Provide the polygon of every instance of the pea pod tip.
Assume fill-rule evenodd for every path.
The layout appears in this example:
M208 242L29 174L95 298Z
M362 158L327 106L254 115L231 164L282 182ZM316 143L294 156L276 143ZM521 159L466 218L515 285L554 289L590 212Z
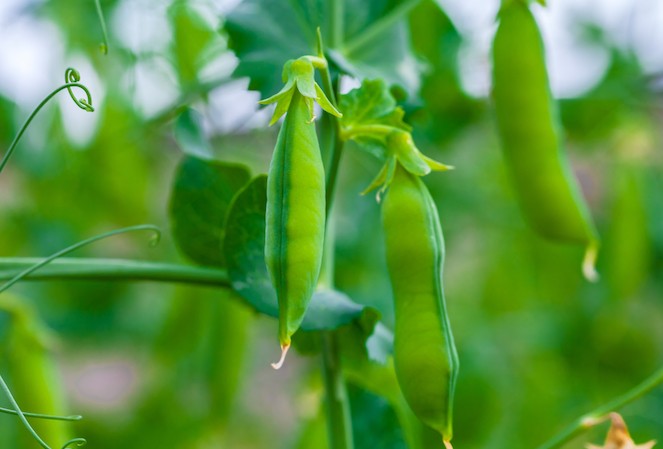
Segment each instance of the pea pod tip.
M582 265L582 271L584 276L588 281L593 283L598 282L600 277L595 267L598 253L598 244L594 242L587 247L584 257Z
M446 439L444 439L443 442L445 446L446 449L453 449L453 447L450 441Z
M281 352L282 350L281 356L278 362L274 363L271 364L272 368L276 369L274 370L279 370L283 365L284 364L287 353L290 347L290 343L286 345L281 345Z

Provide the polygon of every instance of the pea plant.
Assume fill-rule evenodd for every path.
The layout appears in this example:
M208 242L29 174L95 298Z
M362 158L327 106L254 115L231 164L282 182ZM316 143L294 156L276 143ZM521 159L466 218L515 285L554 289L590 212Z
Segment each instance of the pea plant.
M552 336L583 332L602 309L595 299L620 294L638 302L631 271L623 275L624 266L604 263L601 242L605 227L607 256L619 255L619 238L630 233L639 183L625 182L623 203L616 193L616 216L627 218L617 230L606 225L605 212L583 192L568 143L585 142L588 117L602 114L592 100L610 98L608 87L623 78L609 78L579 104L558 101L552 95L539 23L532 12L547 14L546 7L524 0L502 0L491 50L492 87L489 99L472 99L461 90L457 73L458 33L438 3L429 0L282 2L243 0L223 18L215 30L186 2L176 1L167 9L173 30L172 57L182 94L166 112L140 123L144 141L156 147L163 142L178 148L167 204L158 203L169 223L133 224L90 237L43 258L0 258L1 351L0 386L9 406L0 408L7 423L18 423L1 443L16 447L70 448L80 446L104 447L104 433L78 415L67 415L66 397L43 312L22 296L5 290L39 281L96 282L106 285L138 281L194 287L213 304L222 320L200 325L211 311L195 301L175 302L146 339L164 366L180 366L184 378L196 377L204 392L173 389L174 373L142 398L135 428L122 424L125 437L108 437L108 447L258 447L232 439L249 420L232 421L244 375L242 360L253 351L245 339L248 327L274 329L269 336L270 359L258 358L273 380L298 369L304 387L316 392L314 412L297 423L297 432L277 447L346 449L510 446L558 449L602 423L610 423L603 449L652 448L654 441L636 446L619 411L655 390L663 381L663 369L626 385L610 386L599 401L584 400L570 375L559 384L570 388L565 399L548 397L555 389L545 385L549 370L559 369L559 360L535 366L527 375L533 381L519 386L510 375L509 365L525 365L517 350L503 350L489 316L498 316L508 345L527 344L535 354L550 352ZM272 119L247 133L269 137L248 142L269 165L267 174L228 139L215 152L195 109L205 109L215 86L248 79L248 90L258 94ZM464 263L453 249L447 257L443 232L454 208L472 217L488 217L482 202L494 198L515 224L501 257L486 255L482 275L476 263L470 275L454 269ZM188 263L68 256L93 243L138 231L152 233L154 243L171 241ZM52 98L65 89L81 112L99 113L79 71L69 67L63 84L46 96L17 131L0 162L0 178L26 165L16 157L27 129ZM205 46L222 35L237 61L231 78L208 84L200 80L200 60L219 57ZM489 178L495 166L504 167L502 196L476 198L449 185L457 182L467 191L465 171L476 170L473 182ZM465 156L450 150L464 133L491 136L500 151L490 167L479 152ZM573 325L563 323L564 312L545 302L553 295L570 295L572 285L582 306ZM516 313L506 320L512 294L547 321L530 334ZM92 14L99 18L102 59L123 53L106 28L103 2L95 0ZM654 120L654 89L647 89L638 120L621 118L614 123L631 130L644 120ZM485 285L485 292L464 293L453 284L464 275ZM546 407L556 412L532 432L527 429ZM499 220L485 219L486 234L498 232ZM121 108L108 107L108 120L121 121ZM656 247L650 260L660 270L663 251ZM461 240L458 224L452 227L452 245ZM472 294L501 300L494 303L472 300ZM625 317L617 316L610 326L623 329ZM301 360L321 360L321 369L312 368ZM290 407L298 401L294 392L285 392ZM640 256L625 248L627 263ZM527 391L517 407L514 391ZM138 314L137 322L155 323L154 319ZM73 429L92 432L74 439ZM375 287L361 273L372 271ZM659 222L651 240L661 239ZM602 139L619 139L605 130Z

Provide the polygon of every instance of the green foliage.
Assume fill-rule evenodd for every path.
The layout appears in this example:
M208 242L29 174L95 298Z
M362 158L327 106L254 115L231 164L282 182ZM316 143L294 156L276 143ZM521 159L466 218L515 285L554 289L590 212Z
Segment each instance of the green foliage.
M371 182L386 202L389 175L399 163L421 176L441 165L424 154L454 164L456 171L422 178L439 212L446 242L444 284L461 366L454 406L454 447L531 449L547 441L550 449L577 437L568 447L601 441L606 426L584 433L581 418L620 408L636 442L663 438L660 412L663 344L663 183L660 74L652 72L645 39L627 43L576 10L568 18L578 44L604 55L609 64L592 87L559 100L548 89L544 58L554 42L515 38L494 60L496 66L513 70L515 58L546 83L536 96L507 70L489 98L466 92L467 80L488 76L489 69L467 75L468 61L476 63L477 41L464 17L433 0L243 1L229 11L201 2L177 0L151 4L122 0L98 1L108 24L108 55L98 52L104 35L94 3L44 2L1 16L0 40L9 50L23 23L35 28L21 39L21 56L49 80L25 87L20 76L4 76L0 88L0 157L4 157L38 99L61 84L60 52L74 61L95 102L93 115L78 109L68 100L45 106L31 122L0 178L0 279L7 280L65 245L102 232L148 221L167 231L159 247L147 250L144 237L123 236L80 251L80 257L55 260L11 288L21 299L12 302L31 325L17 326L16 313L0 313L0 370L25 412L85 415L73 429L97 449L124 447L330 449L394 448L427 449L444 447L438 433L423 424L406 402L394 366L394 308L378 202L359 193ZM327 232L322 275L283 370L275 374L268 364L275 360L278 305L265 263L266 174L276 137L256 102L280 91L284 63L300 59L330 69L307 74L303 88L311 100L344 114L340 119L314 109L327 182ZM531 212L540 213L550 204L531 184L544 176L532 163L545 149L566 150L566 176L576 179L603 243L596 266L602 278L595 285L584 282L577 268L583 248L543 239L527 225L518 202L519 195L531 195ZM502 152L494 111L512 121L525 181L515 184L511 156ZM15 417L0 413L0 447L23 449L38 447ZM27 415L31 425L57 449L63 443L48 428L71 428ZM530 1L511 0L504 7L532 8L540 17L551 13ZM49 47L55 56L42 63L32 51ZM395 229L393 240L410 241L408 233ZM540 118L554 113L558 104L561 121ZM324 49L321 56L315 32L319 26ZM16 75L26 68L3 61ZM504 103L523 101L504 113ZM37 100L25 101L29 89ZM77 100L86 93L73 88ZM0 406L11 406L0 394Z
M224 237L224 224L233 196L250 180L250 173L245 166L201 159L193 156L187 156L181 161L175 176L170 204L170 211L173 235L181 251L194 261L202 265L219 266L225 265L222 249L222 244Z

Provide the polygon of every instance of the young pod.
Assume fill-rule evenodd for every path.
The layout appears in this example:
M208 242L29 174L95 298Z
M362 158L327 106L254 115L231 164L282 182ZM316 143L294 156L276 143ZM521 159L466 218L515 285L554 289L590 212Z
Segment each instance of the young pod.
M598 244L598 238L587 206L583 200L562 149L561 133L555 104L551 94L545 64L543 41L535 20L525 2L514 0L504 4L499 15L500 21L493 44L493 95L499 133L505 158L521 209L530 225L542 236L550 239L582 244L587 247L583 271L586 277L591 280L596 278L594 266Z
M452 409L454 392L458 371L458 358L447 314L443 290L442 271L444 259L444 242L437 209L427 188L419 177L409 172L398 163L388 191L382 205L382 217L385 235L387 264L394 297L395 313L395 328L394 359L397 378L405 399L419 419L442 434L444 441L448 443L452 437Z
M266 222L266 240L265 253L268 270L277 295L279 310L279 340L284 353L289 348L292 335L299 327L316 286L321 266L324 243L325 223L325 175L314 123L304 98L298 90L294 90L285 120L279 133L268 175Z

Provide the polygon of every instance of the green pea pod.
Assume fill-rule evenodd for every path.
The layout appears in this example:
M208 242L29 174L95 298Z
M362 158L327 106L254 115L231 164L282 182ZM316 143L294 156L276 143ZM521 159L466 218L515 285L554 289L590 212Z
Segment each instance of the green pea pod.
M324 243L325 221L325 176L315 126L311 119L310 109L304 96L297 89L293 89L286 117L279 133L268 175L265 254L268 270L277 294L279 309L279 338L282 350L281 360L272 366L277 369L281 366L291 341L291 336L299 327L316 286L321 266Z
M395 326L394 359L397 379L407 402L419 419L429 426L440 432L447 446L452 437L452 410L454 393L458 370L458 358L447 314L443 291L442 272L444 257L444 243L436 207L428 190L420 178L398 165L382 206L382 214L385 236L387 264L395 301Z
M594 267L598 248L598 237L587 206L582 197L562 148L560 127L555 103L552 97L545 65L543 42L535 20L526 4L518 0L506 1L499 14L500 21L493 45L493 94L499 132L507 166L522 210L529 224L542 236L554 240L584 244L587 248L582 271L589 280L597 280L597 275Z
M52 340L35 315L24 303L5 293L0 295L0 311L9 317L2 360L3 369L10 374L12 392L23 409L43 413L56 415L63 414L65 401L58 374L52 354ZM63 441L71 440L70 424L65 421L51 420L35 420L32 424L35 431L50 445L60 447ZM23 432L24 439L20 447L34 447L34 441L29 433Z

